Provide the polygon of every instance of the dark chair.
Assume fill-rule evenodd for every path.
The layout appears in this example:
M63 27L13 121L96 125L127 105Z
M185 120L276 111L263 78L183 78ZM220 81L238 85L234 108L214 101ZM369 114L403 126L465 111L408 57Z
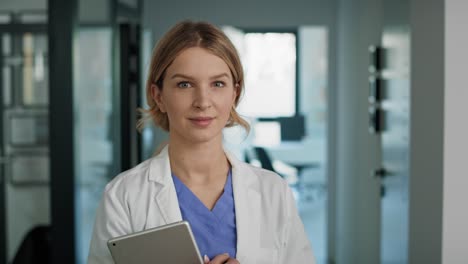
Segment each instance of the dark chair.
M21 264L44 263L51 263L51 226L36 226L27 233L20 246L11 264Z
M271 158L267 152L263 147L259 147L257 145L254 149L256 155L260 163L262 168L275 172L276 172L273 166L273 164Z
M244 154L244 161L245 163L249 163L249 164L251 163L251 159L250 154L247 149L246 151L245 149Z

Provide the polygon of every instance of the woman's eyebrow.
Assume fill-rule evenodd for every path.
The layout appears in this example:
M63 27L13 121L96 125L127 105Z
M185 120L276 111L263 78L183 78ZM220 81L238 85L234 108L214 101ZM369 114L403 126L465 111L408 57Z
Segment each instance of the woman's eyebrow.
M226 73L222 73L211 77L210 79L218 79L224 77L229 78L229 75Z
M177 73L173 75L172 75L170 79L173 79L178 78L194 80L195 78L188 75ZM218 79L224 77L229 78L229 74L227 73L223 73L215 75L211 77L209 78L211 79Z
M172 75L171 79L180 78L184 79L188 79L193 80L194 78L190 76L182 74L177 73L173 75Z

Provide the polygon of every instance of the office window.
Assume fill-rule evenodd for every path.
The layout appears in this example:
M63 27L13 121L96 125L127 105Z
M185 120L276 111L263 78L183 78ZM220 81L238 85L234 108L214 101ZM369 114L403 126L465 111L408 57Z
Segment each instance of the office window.
M238 108L240 113L245 116L255 118L271 118L295 116L296 110L296 32L246 32L230 27L225 27L224 30L231 39L238 50L244 67L245 79L245 93Z

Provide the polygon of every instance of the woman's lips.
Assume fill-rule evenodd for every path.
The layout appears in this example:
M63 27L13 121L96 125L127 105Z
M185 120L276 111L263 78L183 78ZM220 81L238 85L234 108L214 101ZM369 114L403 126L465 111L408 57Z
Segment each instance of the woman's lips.
M189 118L190 121L195 125L199 127L206 127L210 125L214 118L210 117L196 117L194 118Z

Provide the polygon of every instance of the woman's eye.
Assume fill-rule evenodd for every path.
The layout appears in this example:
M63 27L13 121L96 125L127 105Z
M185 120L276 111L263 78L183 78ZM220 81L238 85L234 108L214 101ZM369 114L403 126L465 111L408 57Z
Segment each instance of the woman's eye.
M224 87L225 86L224 82L218 81L214 83L215 87Z
M180 82L176 85L180 88L187 88L191 87L190 83L188 82Z

